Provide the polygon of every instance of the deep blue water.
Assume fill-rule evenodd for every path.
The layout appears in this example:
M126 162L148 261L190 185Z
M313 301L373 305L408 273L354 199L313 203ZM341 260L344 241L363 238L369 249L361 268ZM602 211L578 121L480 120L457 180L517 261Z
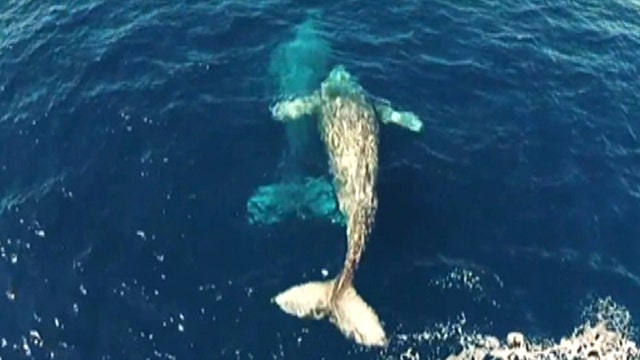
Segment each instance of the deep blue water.
M633 0L601 1L382 1L376 5L363 1L199 1L177 2L71 1L61 5L9 0L0 5L0 291L0 355L4 359L305 359L378 358L378 351L361 351L326 322L305 322L285 315L268 299L293 284L320 277L321 269L338 272L344 253L344 228L321 221L287 221L271 227L248 226L245 203L257 187L273 181L287 141L283 125L272 121L268 110L275 97L268 69L271 54L314 9L332 50L330 64L344 64L368 90L418 114L425 120L425 133L417 135L390 126L381 129L379 207L375 230L358 275L357 288L383 319L390 334L417 333L465 314L466 326L502 337L511 329L557 338L571 332L591 298L610 297L636 317L640 309L640 139L640 4ZM437 287L433 281L465 268L481 278L483 293ZM411 345L424 354L442 354L447 345L392 342L387 354L396 358Z

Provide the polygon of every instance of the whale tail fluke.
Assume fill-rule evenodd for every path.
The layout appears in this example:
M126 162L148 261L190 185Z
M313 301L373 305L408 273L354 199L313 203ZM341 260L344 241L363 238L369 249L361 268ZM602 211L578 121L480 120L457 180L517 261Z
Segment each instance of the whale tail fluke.
M310 282L292 287L276 296L273 300L285 313L301 318L321 319L328 317L346 337L352 339L358 344L370 347L375 346L383 347L387 345L387 339L381 323L376 313L358 294L352 285L345 288L340 293L333 297L334 280L321 282L321 281Z

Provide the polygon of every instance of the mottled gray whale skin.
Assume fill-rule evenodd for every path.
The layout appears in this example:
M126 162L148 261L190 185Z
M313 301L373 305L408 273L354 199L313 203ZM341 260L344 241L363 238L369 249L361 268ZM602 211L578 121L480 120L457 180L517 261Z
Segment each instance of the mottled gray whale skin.
M318 91L309 96L282 101L272 108L273 116L280 121L291 121L307 115L316 115L321 136L329 158L329 162L340 210L344 214L347 224L347 250L343 267L338 276L328 281L317 281L295 286L277 295L274 300L284 312L298 317L321 319L327 317L347 337L364 346L386 346L388 342L384 329L375 311L358 295L353 284L355 273L370 236L378 205L376 190L378 170L379 116L383 117L381 122L392 122L402 125L399 121L406 120L409 113L398 113L385 104L374 102L341 65L333 69Z

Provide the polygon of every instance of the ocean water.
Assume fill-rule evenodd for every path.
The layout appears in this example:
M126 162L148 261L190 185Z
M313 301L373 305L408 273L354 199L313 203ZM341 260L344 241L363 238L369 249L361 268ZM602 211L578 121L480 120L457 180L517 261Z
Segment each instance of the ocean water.
M356 359L443 358L460 348L459 335L478 332L503 339L509 331L521 331L529 337L560 339L589 318L608 317L630 329L640 310L640 43L640 4L637 0L517 1L270 1L186 1L132 2L99 0L52 2L6 0L0 4L0 358L6 359ZM345 65L367 90L419 115L426 126L421 135L384 125L380 140L379 208L374 231L357 276L357 289L378 312L392 341L386 350L362 349L343 337L327 322L303 321L284 314L269 299L294 284L337 273L344 257L345 229L325 221L285 221L269 226L251 226L247 220L247 201L258 186L277 181L282 162L291 153L296 132L272 120L269 108L280 94L272 63L274 51L295 37L295 28L312 17L330 49L324 66Z

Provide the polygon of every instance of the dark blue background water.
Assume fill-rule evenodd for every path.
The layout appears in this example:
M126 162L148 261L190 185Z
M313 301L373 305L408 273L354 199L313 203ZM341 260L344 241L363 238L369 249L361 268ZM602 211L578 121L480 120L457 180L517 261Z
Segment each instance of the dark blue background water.
M245 203L257 186L272 182L286 142L283 127L270 119L268 107L273 99L267 74L270 53L312 9L322 10L321 23L334 50L331 62L345 64L368 90L422 116L427 131L419 137L397 128L384 127L381 139L380 208L375 231L358 276L358 289L377 310L390 334L418 332L464 313L469 324L499 336L513 329L556 338L572 330L588 297L608 296L638 313L640 233L640 71L640 5L633 1L489 1L459 2L423 1L341 2L243 1L134 2L93 0L54 5L39 2L10 1L0 4L0 286L7 295L0 298L0 352L4 358L109 359L320 358L375 358L376 352L360 352L328 323L302 322L280 312L268 299L276 293L304 279L318 279L322 268L337 272L344 252L344 229L323 222L291 222L268 228L247 226ZM488 300L435 286L432 281L462 267L480 273ZM396 357L406 348L392 344L389 354ZM425 355L440 349L415 343Z

